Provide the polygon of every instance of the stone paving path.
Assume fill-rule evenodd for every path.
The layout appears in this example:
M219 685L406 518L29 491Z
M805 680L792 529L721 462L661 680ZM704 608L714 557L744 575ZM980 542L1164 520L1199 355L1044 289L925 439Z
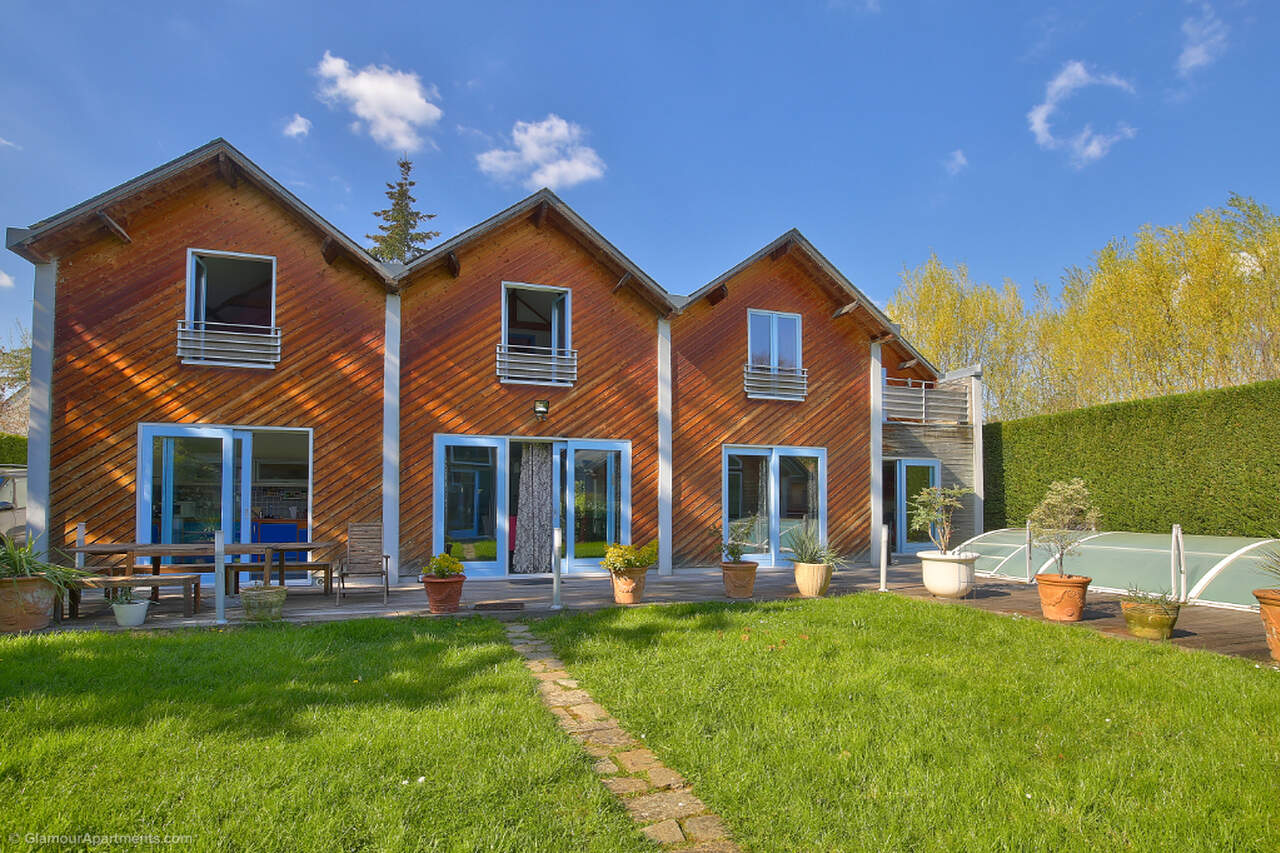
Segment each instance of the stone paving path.
M742 849L729 839L725 823L699 800L681 775L663 765L653 753L632 736L576 682L547 644L532 635L526 624L507 624L507 636L539 683L541 697L562 728L596 759L593 766L603 785L618 797L646 836L672 850L728 853Z

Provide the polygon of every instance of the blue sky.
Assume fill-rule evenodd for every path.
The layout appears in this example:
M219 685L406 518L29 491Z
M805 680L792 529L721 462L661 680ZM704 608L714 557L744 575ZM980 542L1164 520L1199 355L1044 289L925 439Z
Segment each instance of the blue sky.
M27 225L212 139L223 135L353 238L369 232L399 151L412 148L420 203L447 237L548 183L623 251L672 292L688 293L795 225L873 299L887 301L904 264L917 265L934 249L948 263L965 262L979 279L1057 282L1065 266L1084 263L1106 240L1149 223L1174 223L1239 191L1280 209L1280 109L1280 4L1258 0L994 4L855 0L746 4L414 4L402 10L377 4L237 3L75 4L9 1L0 52L0 225ZM31 265L7 252L0 259L0 321L30 320Z

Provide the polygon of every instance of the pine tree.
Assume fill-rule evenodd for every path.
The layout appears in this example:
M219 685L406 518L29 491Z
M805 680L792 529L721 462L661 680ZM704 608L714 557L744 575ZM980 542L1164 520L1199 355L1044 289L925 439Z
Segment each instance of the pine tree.
M433 219L436 214L426 214L413 209L415 199L410 190L417 183L410 178L413 163L403 154L398 163L401 178L395 183L387 183L386 195L391 202L390 208L373 212L384 222L377 227L383 233L365 235L375 244L369 249L372 255L382 261L408 263L426 250L421 244L439 236L440 232L415 230L424 221Z

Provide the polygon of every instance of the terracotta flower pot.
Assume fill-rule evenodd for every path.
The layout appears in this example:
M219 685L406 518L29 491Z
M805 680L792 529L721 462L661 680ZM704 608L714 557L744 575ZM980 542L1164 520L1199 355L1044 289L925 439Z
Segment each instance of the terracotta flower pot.
M255 622L264 622L279 621L283 615L283 608L287 593L286 587L277 585L276 586L242 587L240 593L241 605L247 620Z
M1076 622L1082 618L1085 604L1086 591L1092 579L1084 576L1070 575L1059 575L1055 573L1041 573L1036 578L1042 611L1046 619L1064 622Z
M47 627L52 617L53 606L57 595L57 587L43 577L0 578L0 632L8 633L40 630Z
M611 576L614 600L618 604L637 604L642 601L645 586L646 574L650 567L637 568L612 571Z
M1273 660L1280 661L1280 589L1258 589L1253 591L1253 595L1257 598L1260 606L1260 613L1264 627L1266 639Z
M1180 605L1164 605L1125 601L1120 604L1127 628L1133 636L1156 640L1168 640L1171 636L1180 612Z
M757 562L721 562L723 583L726 597L733 599L747 599L752 598L757 567Z
M829 564L815 564L797 562L793 564L795 581L801 597L820 597L826 594L832 575L833 567Z
M433 614L453 613L458 611L460 599L466 576L460 574L442 578L429 575L425 575L421 577L428 599L429 611Z

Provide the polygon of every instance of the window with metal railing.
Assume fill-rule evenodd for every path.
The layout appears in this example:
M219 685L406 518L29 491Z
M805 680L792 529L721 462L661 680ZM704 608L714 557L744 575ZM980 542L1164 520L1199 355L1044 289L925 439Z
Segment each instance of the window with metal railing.
M504 282L502 298L502 338L496 349L496 370L499 380L506 383L571 386L577 381L578 351L572 348L571 305L571 291L566 288L532 284Z
M744 367L744 390L748 398L796 401L803 401L807 395L807 372L802 365L802 335L800 314L748 309L748 360Z
M232 367L272 367L282 359L282 333L275 323L276 262L274 257L231 252L193 249L188 251L188 282L185 318L177 324L177 354L184 364Z

